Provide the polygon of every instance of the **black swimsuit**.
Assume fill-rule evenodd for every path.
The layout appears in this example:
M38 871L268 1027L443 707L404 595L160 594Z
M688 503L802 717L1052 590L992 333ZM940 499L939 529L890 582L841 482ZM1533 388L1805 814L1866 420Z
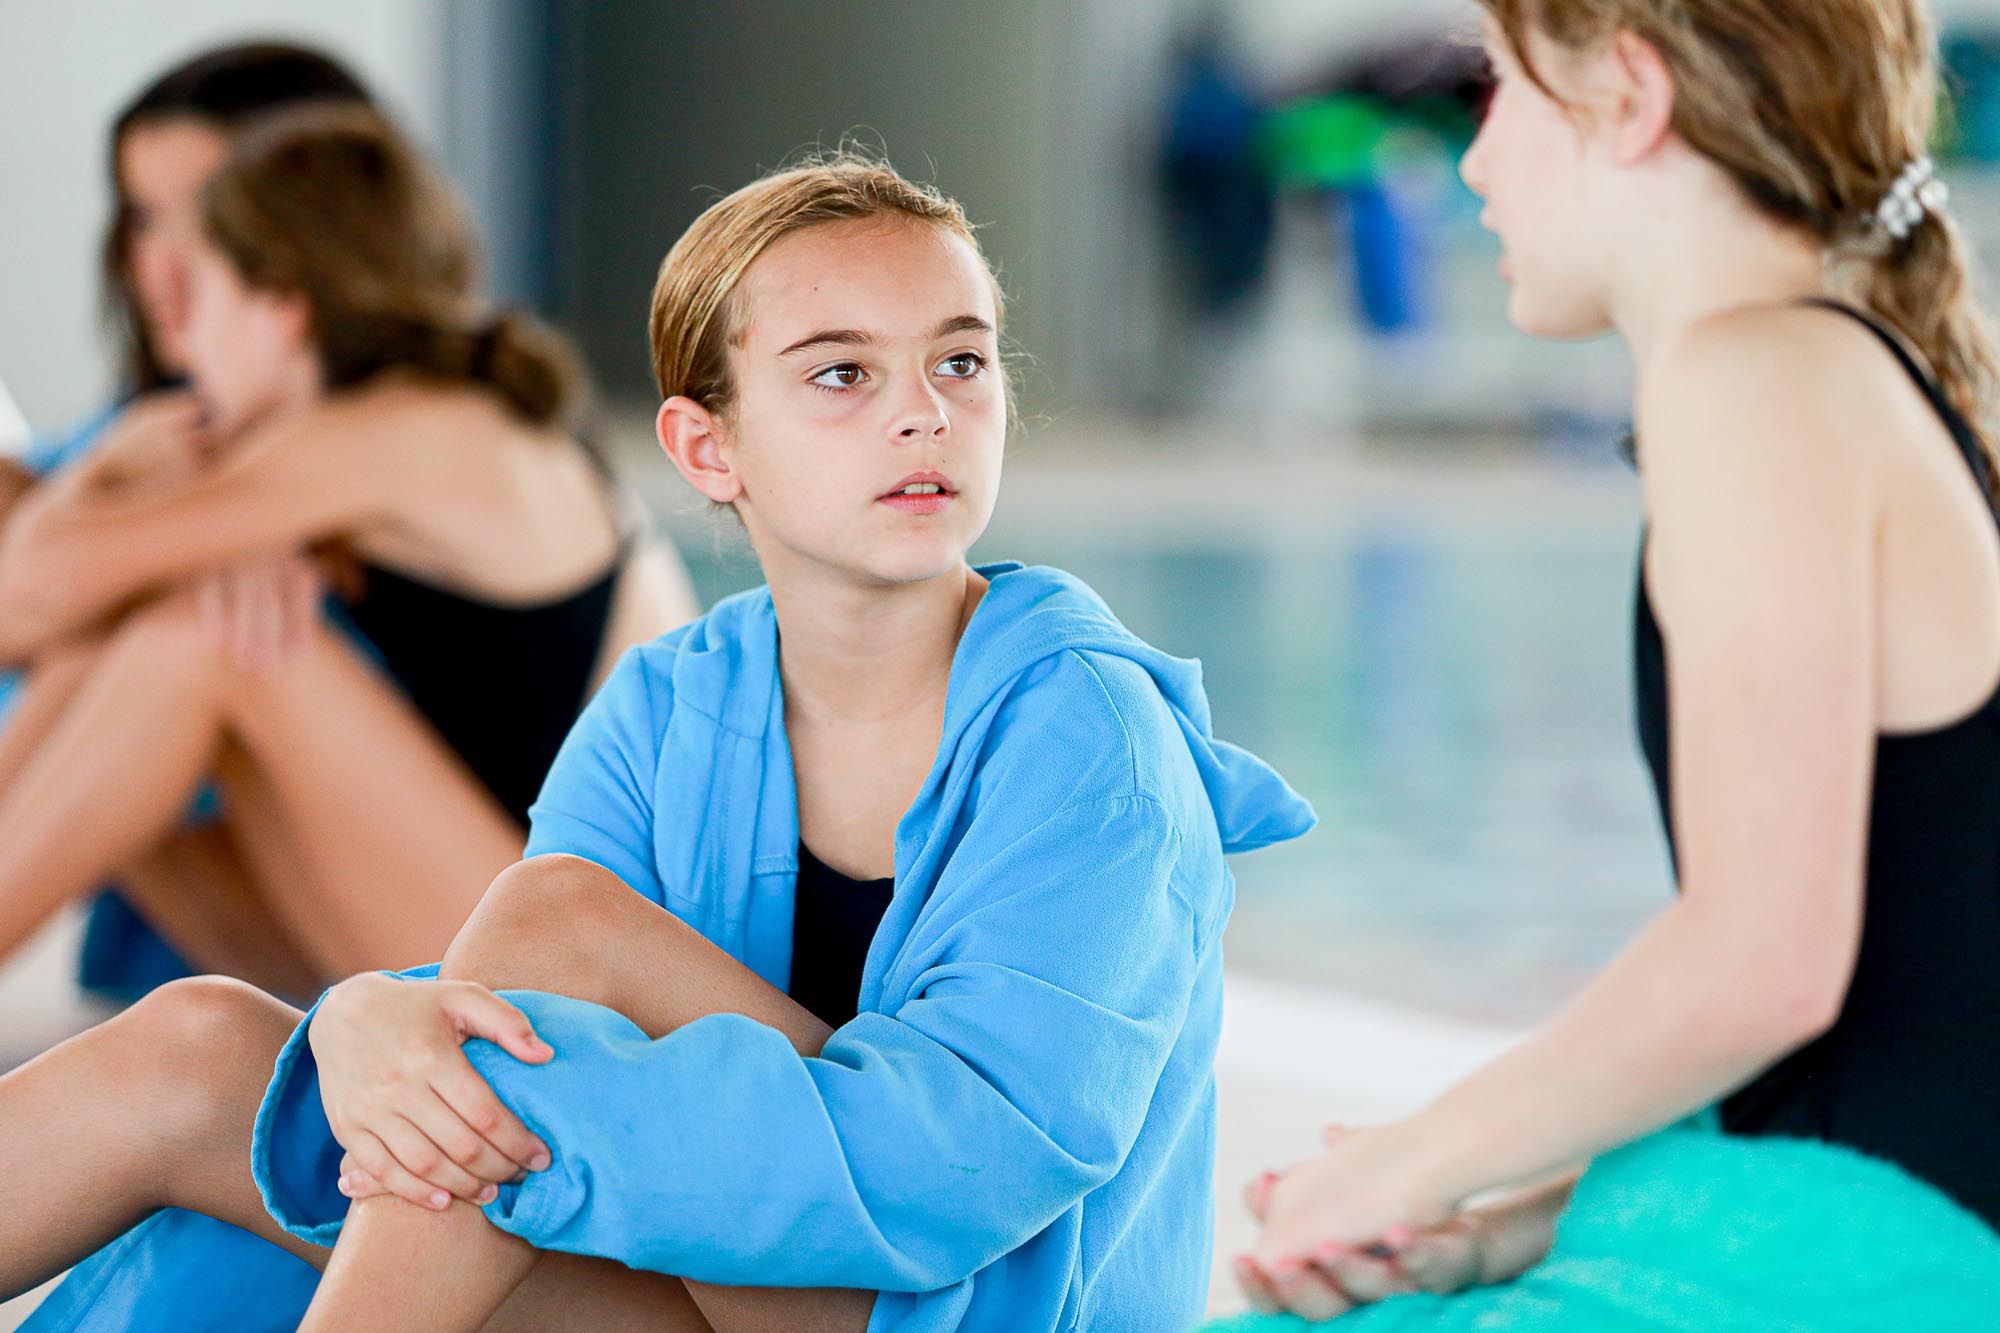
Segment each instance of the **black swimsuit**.
M610 568L576 591L549 601L526 605L493 604L377 565L364 566L365 583L359 598L348 607L349 619L374 647L402 692L521 826L560 746L583 706L602 649L623 558L623 549Z
M788 992L795 1001L836 1029L856 1016L860 982L868 950L893 895L894 879L856 881L825 865L801 842L796 890L792 970Z
M1723 1102L1722 1123L1731 1134L1803 1136L1838 1143L1898 1163L2000 1227L2000 929L2000 689L1958 722L1921 733L1878 737L1869 830L1863 932L1852 982L1836 1024ZM1637 721L1671 847L1673 840L1666 652L1645 584L1642 559L1635 629ZM1835 306L1875 332L1917 383L1949 429L1978 484L1984 488L1989 470L1977 436L1892 333L1857 311Z

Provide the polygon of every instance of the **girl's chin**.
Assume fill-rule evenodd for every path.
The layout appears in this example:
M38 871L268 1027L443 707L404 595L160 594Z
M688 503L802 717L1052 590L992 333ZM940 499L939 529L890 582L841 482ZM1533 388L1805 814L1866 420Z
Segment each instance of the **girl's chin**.
M1518 331L1532 337L1560 341L1587 340L1611 331L1609 321L1598 313L1575 308L1561 308L1536 300L1517 284L1512 290L1508 307L1509 320Z

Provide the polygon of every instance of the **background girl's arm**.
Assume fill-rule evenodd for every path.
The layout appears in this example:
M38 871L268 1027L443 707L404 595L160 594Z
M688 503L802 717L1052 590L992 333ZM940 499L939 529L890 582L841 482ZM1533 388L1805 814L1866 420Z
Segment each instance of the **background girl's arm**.
M1470 1194L1582 1161L1711 1104L1828 1027L1840 1012L1858 947L1875 722L1876 432L1896 411L1869 375L1828 374L1853 347L1833 346L1810 315L1758 314L1697 330L1655 370L1640 411L1651 518L1650 583L1670 649L1675 814L1683 893L1605 972L1540 1031L1400 1125L1353 1136L1279 1184L1258 1258L1272 1264L1329 1240L1368 1240L1399 1223L1433 1223Z
M0 649L14 657L92 622L134 598L225 563L291 550L320 538L387 518L395 512L408 471L409 443L438 416L422 395L405 390L371 390L325 403L298 417L257 429L190 473L135 482L117 471L116 450L37 487L12 514L0 542Z

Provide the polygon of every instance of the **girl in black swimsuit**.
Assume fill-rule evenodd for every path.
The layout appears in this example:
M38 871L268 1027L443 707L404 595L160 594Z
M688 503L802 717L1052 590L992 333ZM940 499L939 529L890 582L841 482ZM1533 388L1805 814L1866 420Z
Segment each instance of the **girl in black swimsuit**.
M0 736L0 955L66 902L136 860L180 862L187 872L139 904L189 961L302 996L335 977L439 954L494 874L519 857L527 804L597 674L628 643L653 637L693 610L669 582L634 578L603 471L572 434L580 378L555 337L519 316L492 316L477 301L472 237L447 187L389 126L365 107L325 105L280 114L242 133L205 189L183 340L194 394L149 401L91 459L24 500L0 545L0 652L37 644L26 702ZM222 824L180 832L183 802L205 775L221 788ZM244 605L278 607L277 623L224 652L216 625L245 622ZM373 655L317 615L322 569Z
M1580 1163L1715 1105L1725 1134L1813 1139L1901 1166L1913 1193L1969 1226L2000 1224L2000 1066L1992 1057L2000 1016L2000 537L1992 510L1995 355L1928 146L1938 95L1934 30L1921 0L1484 0L1498 88L1463 172L1504 244L1512 321L1543 337L1621 336L1638 363L1637 450L1648 516L1637 625L1637 714L1679 873L1680 897L1559 1015L1517 1047L1397 1125L1336 1135L1325 1155L1250 1190L1265 1233L1238 1273L1258 1305L1321 1317L1394 1291L1507 1279L1541 1257ZM1526 1190L1512 1205L1460 1213L1467 1197L1503 1185Z

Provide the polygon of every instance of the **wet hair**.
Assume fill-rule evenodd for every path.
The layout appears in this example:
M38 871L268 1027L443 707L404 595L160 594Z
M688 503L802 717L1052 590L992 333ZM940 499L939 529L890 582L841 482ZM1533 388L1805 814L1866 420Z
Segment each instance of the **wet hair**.
M249 43L213 49L167 70L136 95L114 118L109 144L109 170L114 208L102 246L102 285L106 316L120 345L121 372L128 388L141 393L163 386L173 378L160 363L134 296L129 259L133 213L118 172L118 157L126 137L133 129L179 121L191 121L228 137L270 110L311 102L372 103L370 91L354 74L330 57L308 48L278 43Z
M1595 50L1626 31L1655 48L1675 80L1672 128L1688 145L1721 168L1764 214L1815 239L1826 250L1833 287L1892 326L1921 354L1950 402L1980 427L1990 457L1996 448L1994 402L2000 369L1991 322L1975 298L1969 248L1949 212L1932 213L1899 238L1870 220L1910 164L1927 154L1942 101L1936 33L1924 0L1482 0L1522 68L1545 93L1562 101L1529 54L1532 33L1573 54Z
M849 150L764 176L711 205L693 222L664 258L652 296L649 328L655 378L662 397L686 396L717 414L727 414L735 394L727 353L745 334L739 291L745 272L772 244L795 232L832 222L903 219L926 223L963 239L980 253L974 230L960 204L929 185L912 182L884 162ZM1004 313L1004 300L995 281L996 318Z
M324 383L333 390L357 386L390 369L487 388L529 424L576 428L585 397L584 372L565 340L527 315L491 312L481 295L479 258L474 232L457 196L441 175L380 114L360 105L323 104L270 114L243 132L202 193L201 220L204 235L250 287L299 295L306 304Z

